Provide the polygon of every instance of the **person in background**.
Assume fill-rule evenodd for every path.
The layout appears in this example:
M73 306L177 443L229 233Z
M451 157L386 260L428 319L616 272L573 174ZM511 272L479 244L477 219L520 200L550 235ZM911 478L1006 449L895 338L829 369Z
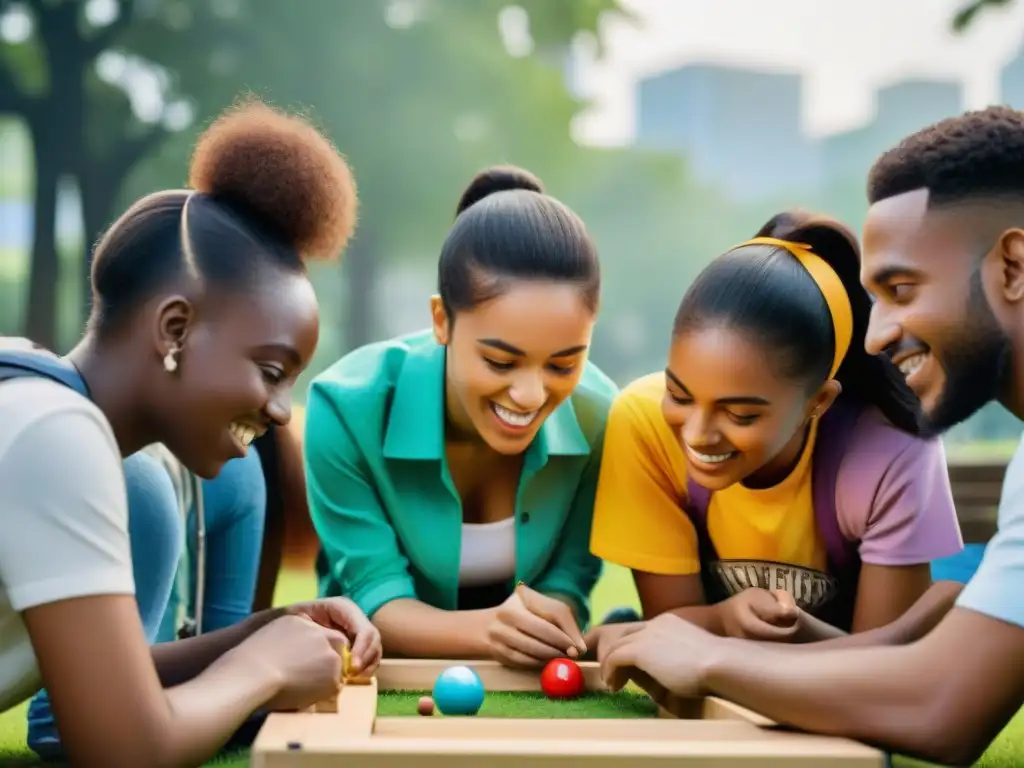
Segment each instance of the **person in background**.
M386 654L418 657L493 658L509 665L535 667L554 657L585 653L581 630L589 622L589 596L602 567L588 546L606 414L617 388L587 357L599 306L600 275L597 251L582 221L562 203L545 193L539 179L515 167L495 167L478 174L461 196L454 224L443 243L438 268L439 294L430 301L431 329L356 349L318 375L310 386L306 408L304 452L311 518L322 543L321 593L349 595L379 628Z

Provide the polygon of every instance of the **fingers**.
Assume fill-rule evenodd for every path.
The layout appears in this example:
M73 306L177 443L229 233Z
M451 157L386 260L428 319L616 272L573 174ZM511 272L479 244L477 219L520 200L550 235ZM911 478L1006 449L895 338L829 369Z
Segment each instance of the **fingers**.
M565 652L563 648L543 642L523 632L520 628L506 623L497 622L491 626L489 634L491 641L497 645L513 650L529 660L531 666L555 658L563 656ZM537 620L542 621L537 617L530 617Z
M749 639L757 639L773 641L786 641L793 637L799 627L796 623L780 625L764 621L752 614L741 620L740 625L743 636Z
M791 618L795 620L799 615L800 610L796 603L795 599L787 590L772 590L772 595L776 598L779 615L787 619Z
M361 673L371 665L375 656L379 656L380 636L378 629L367 622L367 626L362 627L355 636L352 646L352 661L353 671Z
M747 603L749 614L764 623L780 628L791 629L798 617L799 613L795 603L789 593L781 590L770 591L758 589L751 597Z
M620 624L611 626L598 636L596 641L597 659L600 664L612 648L623 638L627 637L643 630L647 625L643 622L633 622L626 624Z
M575 653L578 647L573 640L561 627L540 615L530 610L529 606L524 605L524 610L517 610L513 608L504 607L498 611L498 619L502 623L513 627L543 644L555 649L555 654L561 656L570 653L570 649Z
M379 643L379 632L366 615L351 599L343 597L335 597L315 602L316 607L324 609L319 616L315 616L313 620L318 620L333 629L341 630L346 637L346 643L350 648L351 674L361 674L369 667L375 654L374 646Z
M368 626L373 626L364 612L349 598L338 597L323 601L329 622L334 626L343 630L349 635L354 636L361 632Z
M565 648L565 652L569 654L569 648L574 647L580 655L586 652L587 648L574 613L568 605L556 599L543 595L521 584L515 589L524 606L532 613L546 620L560 629L568 638L570 642Z
M637 670L635 668L633 650L629 641L616 646L610 651L601 664L601 676L608 689L613 692L621 690L629 681Z
M339 631L325 628L321 628L325 638L334 649L339 657L343 659L349 648L349 641L346 635Z
M536 659L514 648L505 645L500 642L494 642L492 646L492 653L495 659L506 666L528 669L534 669L540 666L540 662Z
M595 660L600 661L599 652L601 645L603 635L604 627L599 625L591 628L583 635L583 640L587 650L583 657L589 660Z

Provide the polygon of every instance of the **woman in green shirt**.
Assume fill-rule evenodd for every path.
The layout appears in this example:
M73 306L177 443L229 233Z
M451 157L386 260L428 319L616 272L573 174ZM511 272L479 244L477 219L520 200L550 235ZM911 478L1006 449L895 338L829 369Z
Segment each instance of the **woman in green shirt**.
M606 417L617 388L587 357L599 303L600 273L596 248L582 221L562 203L545 194L539 180L519 168L497 167L480 173L464 192L439 260L439 295L431 299L431 329L363 347L344 356L313 381L308 396L304 449L311 517L323 545L321 593L351 597L379 626L386 654L415 657L494 658L511 665L536 666L554 657L585 652L581 631L589 621L589 597L602 565L589 551L592 510Z

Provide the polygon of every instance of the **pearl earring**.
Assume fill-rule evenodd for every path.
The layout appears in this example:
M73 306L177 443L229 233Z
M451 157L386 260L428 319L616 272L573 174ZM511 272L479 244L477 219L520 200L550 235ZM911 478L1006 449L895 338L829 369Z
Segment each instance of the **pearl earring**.
M178 365L177 355L179 352L179 347L172 347L164 358L163 363L165 369L168 373L172 373L177 369Z

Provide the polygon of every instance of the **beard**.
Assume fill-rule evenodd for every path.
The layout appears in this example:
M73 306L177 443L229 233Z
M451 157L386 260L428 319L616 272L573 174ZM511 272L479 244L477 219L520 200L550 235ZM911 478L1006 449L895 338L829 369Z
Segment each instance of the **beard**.
M935 406L923 413L922 426L928 435L937 435L965 421L1002 394L1010 370L1011 344L1009 337L999 325L984 294L981 282L980 271L976 271L972 279L967 311L962 327L963 331L943 345L946 350L939 361L946 375L946 382Z

